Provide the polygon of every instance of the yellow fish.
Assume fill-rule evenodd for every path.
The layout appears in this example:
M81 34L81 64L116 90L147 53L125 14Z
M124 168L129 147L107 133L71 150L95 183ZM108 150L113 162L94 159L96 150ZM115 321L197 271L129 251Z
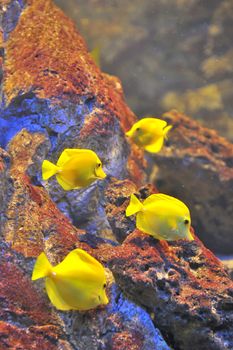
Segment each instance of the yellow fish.
M168 131L173 127L169 125L168 126L166 121L154 118L143 118L134 124L130 130L125 134L130 138L140 147L151 153L156 153L160 151L164 143L164 140L167 136Z
M32 280L36 280L45 277L45 285L48 296L53 305L60 310L88 310L96 307L99 305L106 305L108 302L108 298L105 291L106 285L106 280L104 267L94 258L82 249L75 249L69 253L61 263L53 267L48 260L45 253L41 253L37 259L34 268L32 276Z
M100 68L100 59L101 57L100 46L96 46L90 53L90 54L96 65Z
M191 221L189 209L182 201L168 195L159 193L151 195L141 203L133 193L131 196L129 205L126 210L126 216L130 216L136 213L136 227L140 230L160 240L174 241L173 240L185 239L190 241L194 239L190 231Z
M64 190L69 190L82 188L88 186L93 182L98 179L104 179L106 176L102 168L102 163L97 155L94 151L87 149L65 149L60 156L58 160L56 165L45 159L42 164L42 176L43 180L48 180L51 176L55 175L58 182Z

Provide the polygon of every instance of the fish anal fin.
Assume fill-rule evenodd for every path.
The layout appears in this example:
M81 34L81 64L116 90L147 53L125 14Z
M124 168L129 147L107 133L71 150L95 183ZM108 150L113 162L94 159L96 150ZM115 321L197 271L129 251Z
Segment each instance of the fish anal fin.
M141 220L137 220L137 224L136 225L139 230L148 235L158 240L164 240L164 238L150 229L149 227L143 225L140 221Z
M47 278L45 284L47 293L49 298L51 302L56 308L60 310L67 311L72 309L72 307L67 304L62 298L59 293L57 289L56 284L51 278Z
M64 190L68 191L74 189L74 187L73 187L65 181L63 179L60 175L57 175L56 178L59 184Z
M146 151L150 152L151 153L158 153L161 149L163 146L164 141L164 137L163 136L161 137L155 142L148 145L144 147Z

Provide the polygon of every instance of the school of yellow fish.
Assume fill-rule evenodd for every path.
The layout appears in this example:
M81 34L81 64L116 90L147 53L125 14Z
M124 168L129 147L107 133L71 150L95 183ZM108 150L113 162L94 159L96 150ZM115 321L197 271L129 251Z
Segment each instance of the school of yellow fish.
M45 285L48 296L52 304L59 310L87 310L92 309L100 305L104 305L108 304L108 298L106 292L106 281L105 270L102 264L82 249L75 249L66 256L62 262L55 266L52 266L43 251L37 259L33 271L32 280L36 280L41 278L45 278ZM170 241L182 239L190 241L194 239L190 230L191 224L191 219L189 209L183 202L178 199L165 194L157 193L149 196L142 202L132 193L125 215L127 216L136 215L136 227L143 232L159 240L165 240ZM42 179L46 180L55 175L58 183L65 191L84 188L90 185L97 180L103 180L107 176L102 167L102 163L98 156L94 151L87 149L65 149L61 154L56 165L45 159L42 164ZM126 136L139 147L151 153L156 153L160 151L167 137L167 133L171 130L172 126L168 125L166 121L154 118L143 118L134 124L128 132L126 132Z

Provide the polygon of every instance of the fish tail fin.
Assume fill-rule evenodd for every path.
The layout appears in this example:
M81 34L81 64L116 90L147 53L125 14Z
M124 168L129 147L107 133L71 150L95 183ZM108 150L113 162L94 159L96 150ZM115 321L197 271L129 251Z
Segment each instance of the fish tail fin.
M44 160L42 164L42 176L43 180L47 180L58 172L58 167L49 161L48 160Z
M44 252L42 252L38 257L34 266L33 272L32 275L32 280L36 280L40 278L43 278L47 276L51 273L52 269L52 266L48 260Z
M167 139L167 135L170 130L172 129L172 125L170 125L166 126L163 130L164 138Z
M143 206L143 205L139 200L133 193L130 198L130 202L127 208L126 209L126 215L127 217L137 213L138 212L142 210Z
M90 53L91 56L97 66L100 67L101 55L101 53L100 46L95 46L97 47L94 47Z

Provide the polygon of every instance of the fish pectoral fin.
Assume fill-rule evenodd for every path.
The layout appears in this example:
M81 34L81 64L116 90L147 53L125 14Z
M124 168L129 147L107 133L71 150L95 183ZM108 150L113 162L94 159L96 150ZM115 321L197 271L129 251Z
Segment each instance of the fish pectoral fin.
M68 183L65 181L64 180L60 175L57 175L56 178L59 184L64 190L68 191L74 189L74 187L73 187Z
M173 217L167 217L167 221L168 225L172 231L176 231L177 229L177 220L176 218L172 216Z
M88 149L65 149L61 154L57 162L57 166L61 167L63 165L71 158L80 154L87 153L85 154L91 153L89 154L93 154L93 151Z
M72 307L67 304L63 299L57 290L56 284L55 283L51 278L47 278L45 286L46 286L46 290L49 298L51 302L57 309L65 311L65 310L67 311L72 309Z
M163 145L164 141L164 137L163 136L161 137L155 142L151 144L144 147L146 151L150 152L151 153L158 153L161 149Z

